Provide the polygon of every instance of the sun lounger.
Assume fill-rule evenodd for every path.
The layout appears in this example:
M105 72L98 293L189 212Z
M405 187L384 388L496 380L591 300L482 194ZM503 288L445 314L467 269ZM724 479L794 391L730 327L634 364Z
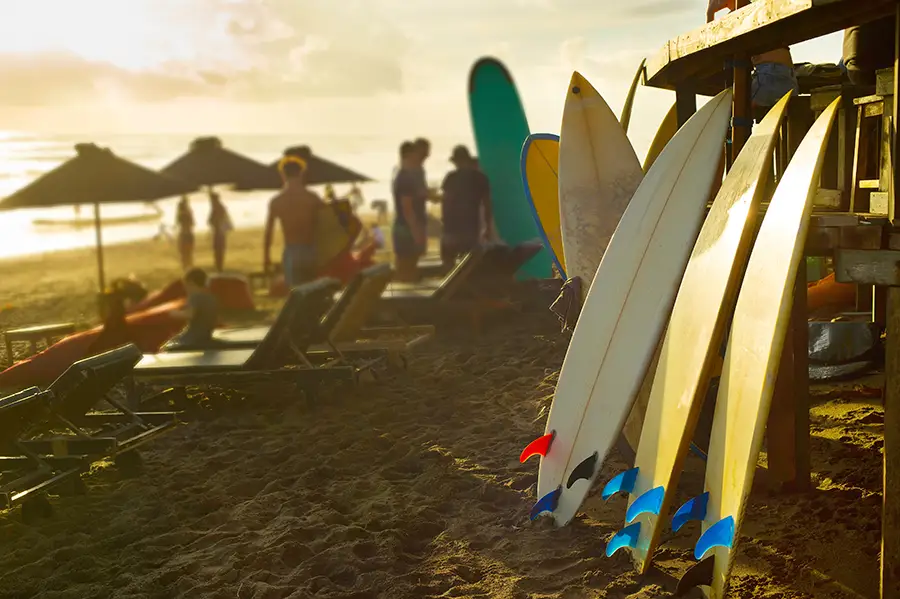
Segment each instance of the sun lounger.
M88 469L87 461L77 456L53 458L44 458L24 445L20 439L37 423L44 419L49 409L51 394L33 387L0 399L0 446L4 455L0 457L0 509L10 509L21 503L23 519L27 522L49 514L50 506L44 493L68 483L80 484L80 474Z
M236 349L232 348L151 354L144 355L134 369L134 381L142 383L160 383L178 386L197 385L210 385L231 388L267 382L283 382L292 383L309 395L313 395L321 383L328 381L355 381L357 372L352 366L336 364L331 360L315 365L305 354L318 329L318 323L332 301L331 297L338 283L330 279L323 279L291 290L292 301L286 304L259 344L252 348Z
M424 286L420 284L400 285L390 285L383 296L382 317L414 324L431 323L448 318L452 321L460 317L468 319L476 332L480 331L485 316L498 310L509 309L516 305L507 297L513 274L539 251L539 244L526 244L513 248L501 245L490 246L468 253L436 287Z
M408 350L434 335L433 326L364 328L365 323L370 317L393 273L392 268L385 263L364 269L343 291L338 293L334 304L312 331L300 331L294 328L294 334L305 333L310 343L305 353L312 362L319 362L328 358L346 361L362 358L388 358L389 363L404 366ZM255 348L272 328L263 326L217 331L214 337L216 342L228 347L250 349ZM298 294L292 294L281 311L291 310L291 304L298 301Z

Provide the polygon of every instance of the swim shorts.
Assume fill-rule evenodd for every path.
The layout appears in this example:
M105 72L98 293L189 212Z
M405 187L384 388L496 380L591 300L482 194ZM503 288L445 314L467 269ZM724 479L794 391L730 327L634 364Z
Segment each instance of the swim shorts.
M792 96L799 95L799 86L793 68L779 63L761 63L756 65L752 77L751 87L752 101L757 105L763 107L772 107L789 91L793 92Z

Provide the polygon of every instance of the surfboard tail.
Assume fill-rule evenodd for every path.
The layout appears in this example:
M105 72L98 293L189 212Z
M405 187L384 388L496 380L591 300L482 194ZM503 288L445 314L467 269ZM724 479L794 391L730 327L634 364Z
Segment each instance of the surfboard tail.
M545 457L549 451L555 438L555 431L553 431L536 439L529 443L524 449L520 455L520 463L524 463L526 460L535 455Z
M709 496L709 491L689 500L678 509L672 519L672 528L675 533L686 523L692 521L701 521L706 518Z

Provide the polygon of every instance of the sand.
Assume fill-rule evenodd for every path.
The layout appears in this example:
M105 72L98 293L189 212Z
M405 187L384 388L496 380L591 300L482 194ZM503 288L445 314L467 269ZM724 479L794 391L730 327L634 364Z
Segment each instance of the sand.
M554 318L538 304L536 310L499 319L478 339L461 330L441 335L415 352L407 372L353 389L339 388L322 395L312 407L283 389L270 388L253 395L217 392L194 393L181 408L183 425L144 448L145 473L129 479L108 463L98 464L86 478L86 496L51 497L55 517L25 526L18 512L0 514L0 597L87 598L475 597L669 598L681 573L692 564L691 549L699 530L694 522L676 536L667 531L654 569L644 578L635 577L625 556L604 557L605 540L622 525L625 498L602 502L597 491L571 526L556 530L547 518L531 523L527 515L535 499L537 462L517 463L521 448L541 433L567 343ZM849 384L812 389L814 491L802 494L768 493L763 469L745 521L731 597L877 597L883 411L876 376ZM12 297L13 308L1 314L4 324L93 317L92 252L76 251L0 263L0 298ZM136 275L149 284L165 284L177 270L173 249L144 242L109 251L109 273ZM255 270L260 261L257 232L238 232L232 239L230 266ZM690 457L679 495L684 499L702 490L702 462ZM599 478L601 483L626 465L614 455ZM205 249L198 262L211 262Z

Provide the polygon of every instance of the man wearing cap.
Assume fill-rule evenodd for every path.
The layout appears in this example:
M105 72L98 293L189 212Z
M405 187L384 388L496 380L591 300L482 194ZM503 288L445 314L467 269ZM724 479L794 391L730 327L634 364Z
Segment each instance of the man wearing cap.
M453 151L450 160L456 168L447 174L442 184L442 216L443 228L441 242L441 256L444 267L448 269L454 265L458 257L474 249L488 235L481 230L481 215L484 210L485 231L490 232L493 227L489 180L477 167L475 160L464 145L458 145Z

